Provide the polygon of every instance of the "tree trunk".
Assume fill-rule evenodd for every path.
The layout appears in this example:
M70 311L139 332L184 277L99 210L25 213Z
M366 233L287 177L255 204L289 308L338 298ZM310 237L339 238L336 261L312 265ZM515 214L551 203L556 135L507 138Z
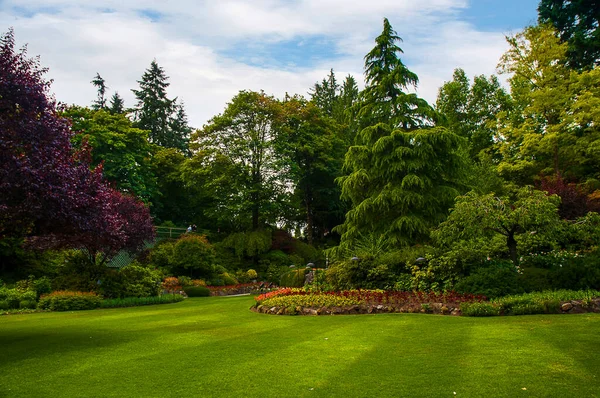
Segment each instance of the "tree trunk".
M507 244L509 251L509 255L511 260L516 267L518 265L517 244L517 243L514 237L514 231L510 231L507 237Z
M309 245L313 245L313 226L314 224L312 210L312 200L310 192L308 189L305 195L305 201L307 217L307 241Z

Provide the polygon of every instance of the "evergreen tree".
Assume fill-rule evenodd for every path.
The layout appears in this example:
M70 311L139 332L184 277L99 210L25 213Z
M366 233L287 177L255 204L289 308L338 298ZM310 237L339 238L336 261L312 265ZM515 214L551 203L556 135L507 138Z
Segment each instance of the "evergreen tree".
M175 101L174 106L175 111L173 115L170 120L169 125L170 130L188 143L189 139L193 129L189 126L188 121L187 115L185 111L183 102L178 103ZM189 150L186 144L185 148L180 148L184 154L189 154Z
M92 109L97 110L106 108L106 100L105 96L107 88L105 80L100 76L98 72L91 82L97 89L97 99L93 102Z
M336 109L339 95L339 85L336 80L334 71L331 68L329 75L320 83L316 83L313 88L311 93L310 93L312 101L322 110L325 115L332 117Z
M365 71L367 86L363 93L359 115L367 126L360 132L357 140L360 145L351 146L346 156L344 166L349 175L339 178L342 190L342 197L352 202L352 208L346 215L345 223L337 229L342 235L341 248L351 248L362 234L387 237L393 244L409 244L426 240L429 234L429 229L443 219L456 196L460 193L464 160L460 153L462 139L443 127L427 128L434 112L427 102L412 94L406 94L403 90L418 82L418 77L404 66L396 54L402 50L395 43L400 40L386 18L383 32L376 40L376 46L365 58Z
M430 125L435 113L426 101L413 94L404 92L411 87L416 87L418 83L418 76L408 69L399 58L398 53L403 53L402 49L396 44L402 40L393 29L387 18L384 18L383 31L376 39L376 45L365 57L365 80L366 86L362 94L362 103L358 115L361 120L361 127L365 127L379 123L386 123L392 128L412 129Z
M189 127L182 128L178 130L173 129L174 124L173 119L177 119L177 114L179 110L176 104L176 99L171 100L167 97L168 77L163 69L153 60L150 66L145 72L139 82L139 90L132 90L135 95L138 102L135 109L135 117L136 127L141 129L150 131L149 140L153 143L163 147L179 149L186 152L189 138Z
M551 23L560 34L561 40L568 43L567 57L569 66L576 69L590 69L600 64L600 0L541 0L538 9L540 23Z
M124 101L120 95L116 91L111 98L110 103L109 112L112 114L120 114L125 113L125 110Z

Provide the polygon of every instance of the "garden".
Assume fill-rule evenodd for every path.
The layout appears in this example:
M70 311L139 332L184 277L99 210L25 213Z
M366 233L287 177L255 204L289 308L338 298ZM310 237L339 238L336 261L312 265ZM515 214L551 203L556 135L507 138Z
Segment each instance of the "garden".
M138 104L127 109L116 93L108 105L105 82L98 72L92 83L99 93L91 108L57 103L39 60L16 48L13 29L0 37L0 343L0 396L136 396L565 396L598 396L600 360L600 163L600 70L596 65L574 66L572 46L550 23L538 23L510 37L498 70L508 75L506 88L495 75L470 78L460 68L440 89L435 107L411 92L419 80L399 59L401 39L386 18L374 48L364 58L364 90L350 74L340 85L333 71L311 89L310 100L298 94L279 99L261 92L243 90L199 130L189 127L183 104L167 97L168 77L155 60L133 90Z

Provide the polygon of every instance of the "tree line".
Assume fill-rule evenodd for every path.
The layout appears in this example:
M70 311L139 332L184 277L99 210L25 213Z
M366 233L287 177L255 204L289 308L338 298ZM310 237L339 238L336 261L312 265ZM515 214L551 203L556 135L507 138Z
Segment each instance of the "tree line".
M69 143L77 155L71 162L95 175L101 173L112 189L145 202L155 224L180 225L195 224L220 240L235 233L276 229L285 231L316 246L329 249L328 256L343 259L364 251L373 256L404 250L403 256L431 255L427 272L465 274L465 264L495 255L508 258L516 265L522 251L564 247L590 248L590 234L578 236L572 231L558 239L555 232L569 223L593 232L599 221L592 216L600 207L600 134L599 127L600 90L598 11L594 6L560 0L543 0L539 6L539 23L507 38L509 48L499 62L498 71L509 76L507 90L495 75L469 77L461 68L440 88L436 103L432 105L414 93L420 78L401 61L401 39L386 18L372 50L364 58L364 90L359 90L355 77L347 76L340 84L333 70L305 95L289 95L278 99L267 93L243 90L232 98L221 114L214 116L201 129L190 128L182 100L167 96L168 76L154 60L133 90L137 103L128 109L117 92L107 101L108 86L99 73L91 80L99 94L90 107L73 106L58 110L51 123L70 121ZM2 236L32 237L46 233L37 226L49 222L38 214L19 233L11 226L23 218L18 207L3 199ZM14 54L12 31L3 37L3 55L29 65L34 62ZM39 97L47 90L40 67L30 71L37 79ZM12 148L5 157L13 162L29 150ZM24 116L19 105L10 109L11 123ZM15 191L11 178L6 173L2 181L8 192ZM535 243L525 236L533 232L540 239ZM407 271L418 279L422 268ZM17 147L28 148L25 137Z

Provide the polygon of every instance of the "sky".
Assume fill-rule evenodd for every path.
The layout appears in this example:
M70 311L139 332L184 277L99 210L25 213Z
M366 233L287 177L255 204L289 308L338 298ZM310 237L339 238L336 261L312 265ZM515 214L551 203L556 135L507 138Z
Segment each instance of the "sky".
M59 102L89 106L96 97L96 90L90 82L98 72L107 81L109 96L117 90L128 107L134 106L135 98L131 90L138 87L138 81L153 59L165 70L170 82L167 94L183 101L191 125L199 129L212 117L223 112L228 102L241 90L262 90L281 99L286 93L308 95L310 88L325 77L332 67L339 81L350 73L362 84L364 56L374 45L374 39L381 33L383 20L386 16L403 41L401 59L420 78L417 94L434 104L440 86L451 78L455 68L463 68L469 76L495 73L499 58L507 48L505 36L516 33L536 21L538 0L185 0L0 0L0 34L13 27L18 47L27 44L29 56L39 55L42 65L49 68L46 78L53 79L51 90Z

